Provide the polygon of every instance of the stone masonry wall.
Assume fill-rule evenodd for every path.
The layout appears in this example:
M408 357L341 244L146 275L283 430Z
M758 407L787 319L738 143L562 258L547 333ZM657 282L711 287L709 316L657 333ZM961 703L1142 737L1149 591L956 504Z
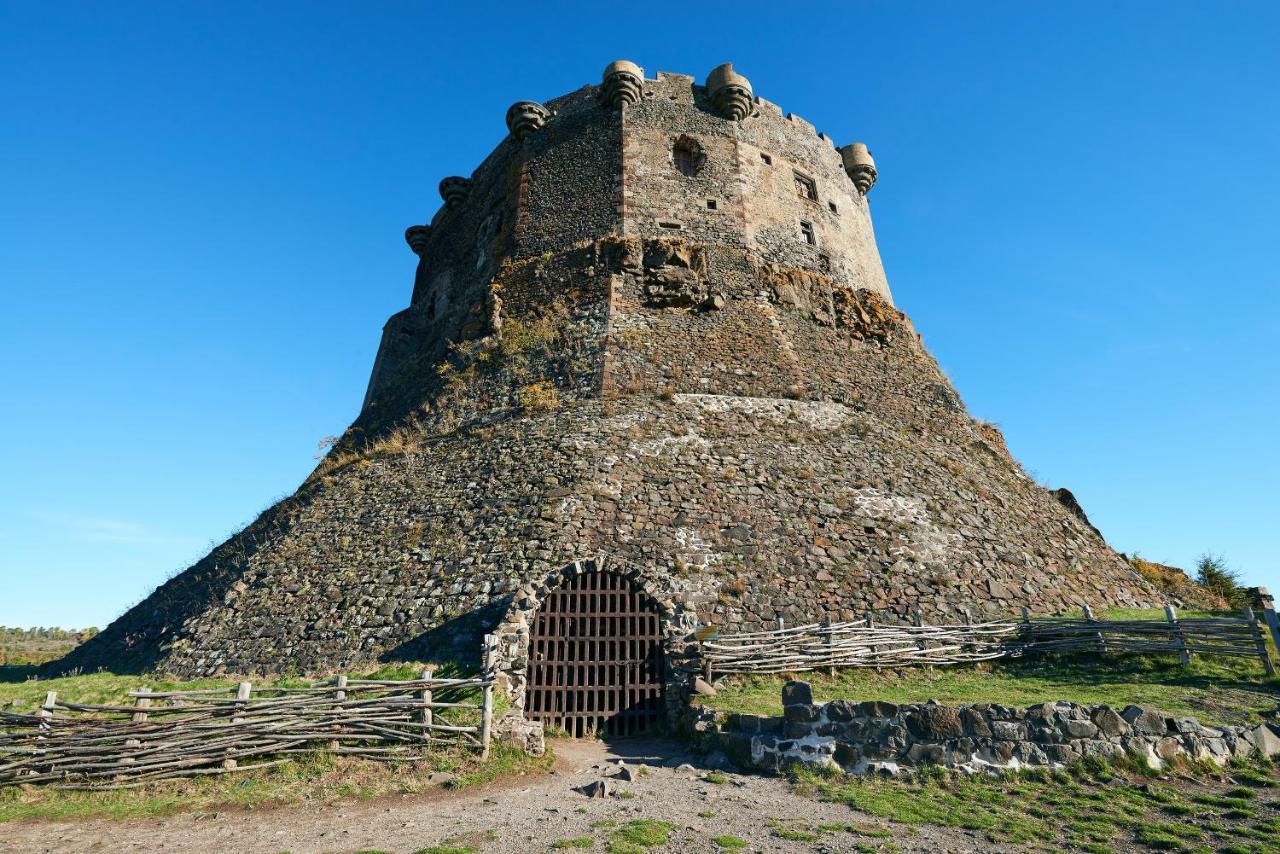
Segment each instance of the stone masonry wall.
M949 707L934 703L914 704L839 700L814 705L808 683L792 681L783 686L784 717L776 718L737 714L728 716L716 737L721 748L739 764L775 772L794 764L833 768L856 774L896 774L930 764L971 771L1065 766L1091 755L1108 759L1131 755L1144 759L1151 768L1160 769L1167 761L1181 759L1208 761L1221 765L1233 758L1280 756L1280 728L1274 725L1206 727L1191 718L1166 715L1154 709L1131 705L1118 712L1106 706L1088 707L1066 702L1047 703L1022 709L986 703Z
M636 104L609 106L592 86L544 104L515 104L510 134L470 178L443 182L444 210L406 236L420 258L411 306L389 321L363 413L300 489L114 622L55 668L161 669L184 675L336 671L382 660L429 659L478 664L481 636L518 623L530 593L575 566L615 566L660 600L673 663L696 626L716 626L727 633L832 619L904 619L917 607L932 621L1015 615L1023 604L1040 613L1093 607L1158 605L1161 599L1081 518L1070 512L979 431L905 316L893 307L874 246L866 204L826 139L757 98L750 114L731 122L689 77L644 79ZM672 172L672 134L692 136L705 159L698 173ZM799 198L789 173L798 165L816 182L818 201ZM792 226L811 212L826 265ZM669 213L680 218L679 230L655 222Z

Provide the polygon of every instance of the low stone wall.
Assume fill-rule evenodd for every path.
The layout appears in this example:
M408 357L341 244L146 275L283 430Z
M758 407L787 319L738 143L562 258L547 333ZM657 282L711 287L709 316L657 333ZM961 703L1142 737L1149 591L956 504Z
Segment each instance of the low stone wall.
M1192 718L1170 716L1153 709L1132 705L1118 712L1107 706L1089 707L1067 702L1046 703L1023 709L986 703L952 707L929 703L900 705L878 701L835 700L821 705L813 703L809 684L793 680L783 687L784 717L732 714L720 724L718 735L721 748L736 762L774 772L794 763L837 768L849 773L897 773L930 763L967 771L1066 766L1092 755L1110 759L1128 754L1142 756L1153 769L1176 757L1220 763L1258 753L1268 758L1280 755L1280 725L1205 727Z

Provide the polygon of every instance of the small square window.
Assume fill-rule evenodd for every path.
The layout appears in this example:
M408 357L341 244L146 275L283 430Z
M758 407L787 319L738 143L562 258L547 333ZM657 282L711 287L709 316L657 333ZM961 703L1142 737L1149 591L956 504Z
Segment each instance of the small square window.
M838 208L835 202L828 201L829 210L834 214L839 214Z
M713 199L708 199L706 202L706 206L708 210L717 210L717 201Z
M816 183L813 179L798 172L793 172L797 194L801 197L813 201L818 201L818 196Z
M816 246L817 244L816 234L812 223L807 221L801 220L799 224L802 236L809 245Z
M770 155L762 152L760 155L762 162L766 165L771 166L773 162Z

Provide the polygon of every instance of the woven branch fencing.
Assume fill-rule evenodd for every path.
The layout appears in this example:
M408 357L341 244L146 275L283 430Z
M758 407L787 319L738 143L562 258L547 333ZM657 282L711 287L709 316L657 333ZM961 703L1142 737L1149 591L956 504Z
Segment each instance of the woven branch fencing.
M891 667L930 664L970 663L1021 655L1050 653L1177 654L1186 665L1193 654L1260 659L1268 676L1275 674L1262 626L1249 607L1240 616L1179 619L1172 607L1166 607L1166 619L1098 620L1087 607L1080 618L1061 617L1031 618L1024 612L1024 619L936 626L923 625L919 611L914 614L914 625L876 624L870 615L860 621L813 624L776 630L702 639L701 646L706 674L764 674L844 667Z
M261 689L255 695L248 681L228 690L132 691L133 705L97 705L63 702L50 690L41 709L30 715L0 710L0 786L29 783L55 783L62 789L112 789L136 786L160 778L217 774L281 764L292 754L319 751L385 761L419 760L440 747L471 750L488 756L493 704L492 679L437 679L427 670L420 679L403 681L350 679L341 675L325 685L307 688Z

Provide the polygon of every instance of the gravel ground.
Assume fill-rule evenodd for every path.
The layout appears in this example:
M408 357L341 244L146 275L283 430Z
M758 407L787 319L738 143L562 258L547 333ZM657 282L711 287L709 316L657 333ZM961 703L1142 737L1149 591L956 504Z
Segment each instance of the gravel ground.
M239 854L258 852L409 852L449 843L488 852L548 852L557 840L591 837L596 851L606 850L610 829L591 826L603 820L655 819L675 824L665 851L720 852L714 838L732 834L754 851L855 851L860 842L875 848L887 841L843 831L825 834L819 841L787 841L776 836L770 820L797 820L810 823L856 823L883 828L883 822L839 804L823 803L793 794L784 780L721 771L726 782L712 784L704 779L708 769L673 741L630 740L607 745L597 741L553 741L558 759L552 772L507 780L483 788L365 801L177 815L156 819L121 821L93 820L76 823L26 822L0 825L0 850L11 852L205 852L234 850ZM914 829L894 826L892 842L902 851L1006 851L967 831L926 826ZM589 798L575 789L606 778L622 797ZM631 782L615 779L622 763L636 772Z

